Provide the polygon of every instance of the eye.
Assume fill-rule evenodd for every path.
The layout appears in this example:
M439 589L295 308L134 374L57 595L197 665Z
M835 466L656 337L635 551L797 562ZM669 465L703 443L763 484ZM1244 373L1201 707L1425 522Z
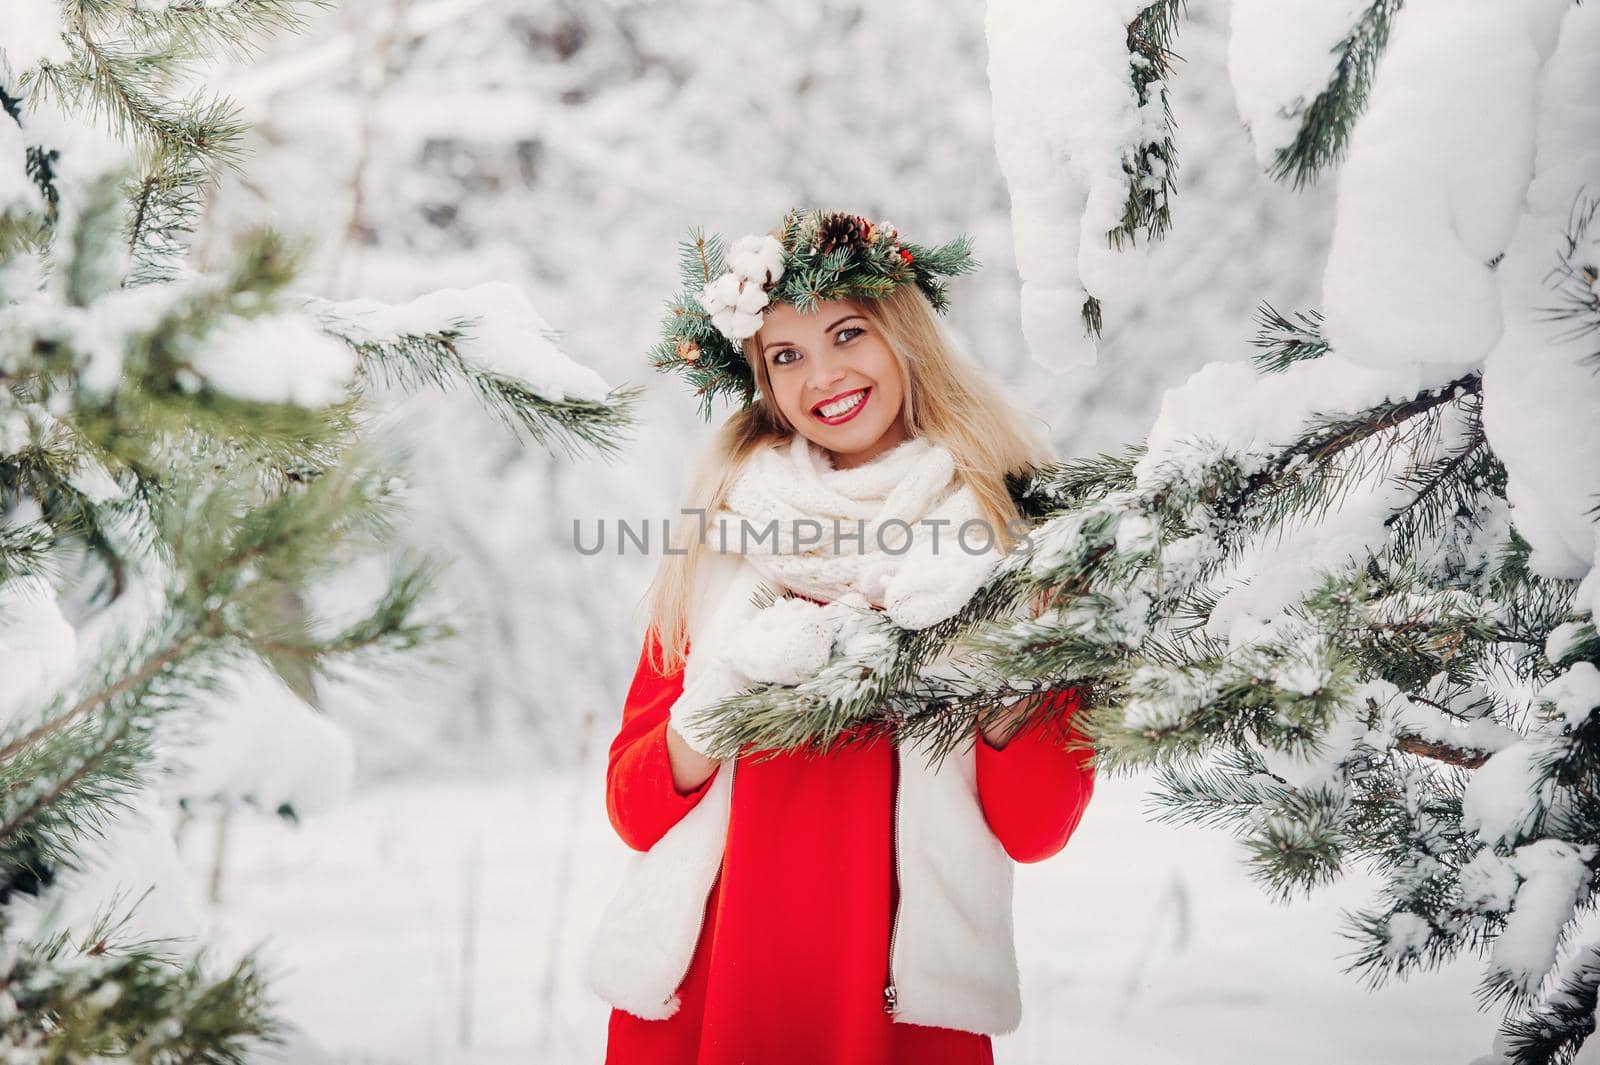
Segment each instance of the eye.
M801 353L791 347L778 350L772 354L771 363L776 366L789 365L798 360ZM855 335L865 333L866 329L859 327L844 327L836 332L835 337L836 343L847 343L855 338ZM787 354L792 354L796 357L788 360L782 357Z

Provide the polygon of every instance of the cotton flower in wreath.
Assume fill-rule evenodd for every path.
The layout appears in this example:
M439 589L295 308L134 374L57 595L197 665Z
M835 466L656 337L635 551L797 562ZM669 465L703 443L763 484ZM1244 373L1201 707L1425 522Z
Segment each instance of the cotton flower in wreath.
M769 297L761 286L731 271L725 273L705 285L700 295L700 301L710 315L714 325L724 336L736 341L755 335L762 323L761 311L768 305Z
M782 244L769 233L742 237L733 245L728 257L729 271L764 288L780 281L784 273L783 262L784 250Z

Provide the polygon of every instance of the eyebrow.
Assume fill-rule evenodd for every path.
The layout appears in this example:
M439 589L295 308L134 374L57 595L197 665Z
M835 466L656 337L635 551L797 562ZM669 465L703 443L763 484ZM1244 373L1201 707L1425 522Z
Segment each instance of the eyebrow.
M850 314L839 319L827 327L825 332L830 333L846 322L858 318L863 318L863 315L855 314ZM763 342L761 352L763 356L768 348L793 343L786 341L774 341Z

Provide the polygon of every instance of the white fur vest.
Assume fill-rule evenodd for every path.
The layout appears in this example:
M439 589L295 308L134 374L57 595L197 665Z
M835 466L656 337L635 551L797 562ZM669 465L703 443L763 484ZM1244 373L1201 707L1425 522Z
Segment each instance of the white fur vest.
M975 749L949 754L936 771L917 752L901 750L894 832L900 891L890 958L891 987L884 989L897 1021L992 1034L1010 1033L1020 1022L1021 1004L1012 919L1013 863L987 825L978 798ZM632 854L620 887L603 915L591 948L587 973L589 985L610 1004L647 1020L671 1018L680 1004L676 992L688 970L700 934L710 891L721 866L737 762L724 762L702 799L647 852ZM690 658L717 639L718 606L752 594L762 576L741 556L709 554L703 558L689 623Z

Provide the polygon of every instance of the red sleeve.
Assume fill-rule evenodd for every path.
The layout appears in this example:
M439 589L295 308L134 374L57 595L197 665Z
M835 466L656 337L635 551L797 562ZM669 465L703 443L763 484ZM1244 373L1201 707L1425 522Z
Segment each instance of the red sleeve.
M1080 708L1077 690L1068 688L1053 694L1070 703L1070 708L1031 724L998 750L979 732L976 748L978 796L988 825L1013 860L1036 863L1060 852L1078 825L1093 792L1094 768L1086 761L1093 755L1090 749L1068 749L1062 746L1072 738L1084 738L1072 720Z
M607 773L607 808L611 823L623 841L635 850L646 851L698 803L719 770L689 794L680 793L673 782L666 742L669 709L683 690L683 669L664 675L653 666L650 656L658 652L658 636L653 626L647 632L638 667L624 703L621 727L609 749Z

